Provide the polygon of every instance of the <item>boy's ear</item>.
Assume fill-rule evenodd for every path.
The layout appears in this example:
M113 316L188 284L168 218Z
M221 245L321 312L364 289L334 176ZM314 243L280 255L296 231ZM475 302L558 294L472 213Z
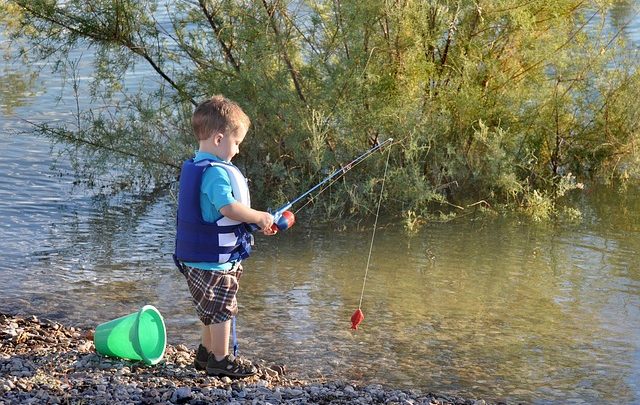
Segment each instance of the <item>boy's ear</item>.
M217 133L213 135L213 141L215 145L218 145L222 140L224 136L222 133Z

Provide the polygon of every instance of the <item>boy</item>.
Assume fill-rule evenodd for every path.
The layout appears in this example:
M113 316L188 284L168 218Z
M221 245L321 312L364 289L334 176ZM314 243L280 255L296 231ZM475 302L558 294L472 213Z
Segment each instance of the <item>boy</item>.
M270 213L251 209L246 179L230 161L238 153L251 122L238 104L221 96L215 96L198 105L192 116L192 126L199 143L199 149L194 158L184 162L181 173L178 203L176 249L174 260L186 279L198 316L203 323L201 341L194 363L197 370L205 370L209 375L244 377L255 374L258 370L248 361L239 359L229 353L230 321L238 312L236 297L239 279L242 273L241 259L247 258L251 250L252 236L246 224L256 224L267 235L272 235L273 218Z

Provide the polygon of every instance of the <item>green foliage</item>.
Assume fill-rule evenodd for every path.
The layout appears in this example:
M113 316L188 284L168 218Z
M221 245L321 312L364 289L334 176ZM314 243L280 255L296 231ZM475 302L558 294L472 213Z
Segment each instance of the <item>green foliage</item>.
M67 144L72 156L79 146L95 151L80 169L91 180L113 171L109 162L119 162L114 182L125 187L163 186L176 176L179 162L191 154L196 144L189 138L188 119L194 103L218 92L238 101L252 118L253 126L237 162L252 180L253 193L262 204L274 206L321 179L331 170L369 147L371 139L392 137L397 140L392 153L384 204L387 213L403 215L408 229L414 229L434 212L446 218L470 208L512 207L540 221L566 211L559 198L588 180L637 182L640 172L637 92L640 88L637 55L626 47L621 34L626 24L619 15L611 27L605 21L610 5L602 2L496 0L491 2L406 0L397 2L338 0L268 1L175 1L166 9L155 1L95 0L44 1L6 0L0 3L6 34L24 42L24 52L30 59L56 61L59 71L73 77L71 51L90 47L97 55L91 90L94 98L111 107L100 113L78 109L77 128L41 127L44 133ZM370 158L338 183L314 205L322 212L342 216L364 216L374 208L385 159ZM160 83L154 91L130 95L124 83L127 72L140 65L155 73Z

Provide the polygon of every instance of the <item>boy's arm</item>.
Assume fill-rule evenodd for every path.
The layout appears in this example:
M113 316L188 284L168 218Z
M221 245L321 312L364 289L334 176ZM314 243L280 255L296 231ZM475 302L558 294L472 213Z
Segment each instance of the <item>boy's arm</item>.
M253 209L239 202L233 202L220 208L220 213L226 217L238 221L248 223L254 223L260 227L264 231L270 230L273 223L273 217L270 213Z
M270 230L273 223L273 217L270 213L255 210L235 200L232 193L232 189L228 175L224 169L220 167L214 166L205 171L201 187L201 191L206 195L212 207L224 216L237 221L256 224L262 229L264 234L271 235L276 233Z

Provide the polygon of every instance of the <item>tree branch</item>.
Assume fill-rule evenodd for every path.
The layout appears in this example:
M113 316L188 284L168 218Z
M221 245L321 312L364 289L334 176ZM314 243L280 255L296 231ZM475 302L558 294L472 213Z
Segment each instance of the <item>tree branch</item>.
M439 69L439 73L442 73L443 69L447 62L448 52L449 54L449 49L453 40L453 37L457 29L457 23L460 10L460 3L458 3L456 11L453 16L451 20L447 34L447 38L446 40L445 47L441 56Z
M232 54L231 47L222 40L221 35L221 27L216 24L213 14L207 9L206 5L205 0L198 0L199 4L202 11L214 32L215 35L219 43L222 48L226 58L228 62L232 65L236 72L240 72L240 64L236 60Z
M334 37L332 37L331 43L333 43L334 38L339 31L343 33L342 40L347 60L351 59L350 55L350 51L348 43L345 37L345 32L342 17L341 5L340 0L334 0L335 13L336 23L336 32L334 33Z
M41 13L29 6L27 2L18 2L17 4L33 16L52 24L68 30L76 35L101 43L115 43L125 47L135 54L140 56L147 61L154 70L173 88L182 96L196 106L197 104L194 99L165 72L151 57L143 46L134 44L130 39L122 37L116 28L115 35L106 35L99 31L93 32L89 31L85 31L58 19L53 16ZM74 16L62 13L73 21L81 25L83 21L78 19ZM56 12L61 12L61 9L55 9Z
M285 49L284 48L284 44L281 43L280 32L277 26L275 19L276 4L269 6L266 0L262 0L262 3L266 11L269 18L269 22L272 29L274 33L276 41L278 45L281 49L281 55L285 62L287 66L289 72L292 78L297 93L300 100L306 104L307 102L302 90L302 87L300 82L299 73L295 69Z

